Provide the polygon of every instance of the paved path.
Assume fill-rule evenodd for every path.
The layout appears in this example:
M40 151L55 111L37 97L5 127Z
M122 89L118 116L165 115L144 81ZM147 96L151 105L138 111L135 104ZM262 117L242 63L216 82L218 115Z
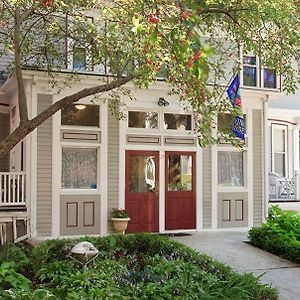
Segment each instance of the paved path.
M247 233L243 232L203 232L201 233L196 233L189 236L175 237L176 240L200 252L204 252L218 260L223 262L229 265L239 272L250 272L259 275L265 273L261 278L262 282L270 284L280 290L280 300L300 300L300 265L288 261L243 242L243 241L247 239Z

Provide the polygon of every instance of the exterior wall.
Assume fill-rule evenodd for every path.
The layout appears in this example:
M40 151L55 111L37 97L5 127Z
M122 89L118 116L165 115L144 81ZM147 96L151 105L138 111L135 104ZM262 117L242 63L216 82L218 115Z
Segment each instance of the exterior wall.
M119 183L119 126L119 122L116 117L109 112L108 117L108 175L107 173L108 179L107 185L108 187L107 193L108 199L108 220L110 220L110 215L113 208L119 208L119 189L118 191ZM108 224L109 225L108 230L110 233L112 230L112 225L110 221Z
M212 195L211 188L212 186L211 181L212 177L211 170L212 170L211 163L212 163L211 156L212 158L211 151L211 147L206 147L208 148L203 149L203 162L202 160L203 166L202 164L203 172L203 179L202 177L203 185L203 228L208 229L206 228L211 228L212 224L211 215L212 217Z
M10 131L10 115L5 113L0 113L0 142L6 137L7 137ZM8 155L1 159L0 160L0 172L8 172L9 170L9 155Z
M256 225L261 223L263 219L263 215L262 217L264 199L263 190L263 177L262 179L263 171L263 164L262 159L263 155L262 148L262 111L255 109L253 112L253 224Z
M37 236L51 236L52 210L52 117L38 127L37 132L37 197L36 218L37 222L36 226L37 230ZM52 104L52 96L44 94L37 94L37 112L39 113Z

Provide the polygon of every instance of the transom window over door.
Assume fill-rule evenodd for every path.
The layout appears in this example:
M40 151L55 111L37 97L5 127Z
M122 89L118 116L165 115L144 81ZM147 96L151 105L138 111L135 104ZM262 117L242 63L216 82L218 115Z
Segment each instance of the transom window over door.
M165 129L182 130L191 130L192 128L192 116L189 114L179 114L165 113L164 116L164 127Z
M280 175L285 177L286 176L286 172L287 162L286 164L287 156L287 126L281 125L272 125L272 171Z
M133 128L140 128L153 129L157 129L158 127L158 113L156 112L151 112L133 111L129 111L128 114L128 127Z

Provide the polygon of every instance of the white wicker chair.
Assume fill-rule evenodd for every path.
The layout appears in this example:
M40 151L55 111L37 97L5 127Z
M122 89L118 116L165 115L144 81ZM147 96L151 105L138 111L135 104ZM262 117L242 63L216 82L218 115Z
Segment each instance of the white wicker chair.
M272 172L269 172L268 176L269 180L269 195L270 199L278 199L282 198L283 194L286 194L288 185L287 179L286 178L281 176L276 173Z

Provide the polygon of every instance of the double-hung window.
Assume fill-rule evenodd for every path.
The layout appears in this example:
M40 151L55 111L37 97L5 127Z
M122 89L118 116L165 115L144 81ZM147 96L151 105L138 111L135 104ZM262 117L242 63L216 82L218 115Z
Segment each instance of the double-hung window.
M287 126L283 125L272 124L272 171L280 175L285 177L286 175L287 163Z

